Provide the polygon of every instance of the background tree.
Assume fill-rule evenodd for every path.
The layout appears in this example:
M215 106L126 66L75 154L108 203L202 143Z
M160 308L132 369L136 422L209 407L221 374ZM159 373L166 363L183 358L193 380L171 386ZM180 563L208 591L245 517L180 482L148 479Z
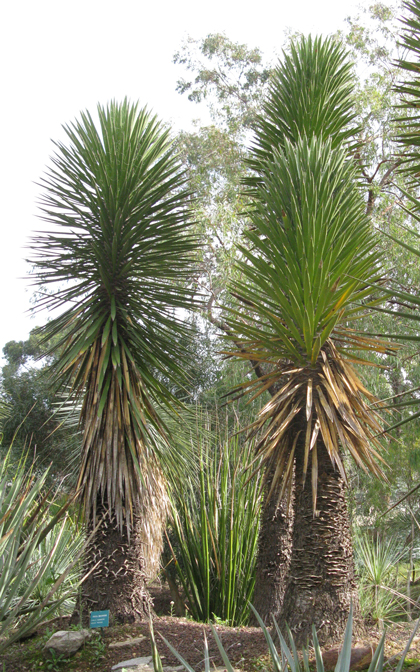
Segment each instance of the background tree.
M44 356L49 346L40 344L41 338L32 331L28 340L19 342L11 341L4 346L3 352L6 362L1 371L0 386L0 399L9 409L3 424L3 443L6 451L12 445L12 452L19 460L22 453L29 449L37 457L36 466L43 468L49 465L48 478L56 480L66 477L65 486L70 485L74 456L80 452L80 447L77 434L65 425L57 414L60 399L56 395L56 387L48 377L47 371L50 363ZM36 363L41 358L42 365Z
M354 100L359 130L358 138L360 147L357 155L367 193L367 209L369 214L378 214L391 204L395 198L395 191L392 186L400 160L396 153L393 121L395 114L393 109L396 99L394 87L399 72L395 62L401 51L396 39L399 29L399 9L384 2L375 2L367 7L361 8L356 16L347 18L348 29L338 33L337 37L342 40L353 56L357 75L355 83Z
M210 34L201 41L188 38L174 58L176 64L184 66L187 75L178 81L177 90L196 104L205 104L205 113L210 122L197 123L197 130L180 133L177 142L195 194L194 215L197 231L201 237L202 245L200 260L200 288L208 298L206 314L212 324L220 329L220 307L229 298L226 288L231 274L236 253L235 244L240 238L246 223L244 212L246 201L239 185L246 171L244 160L251 133L271 71L270 64L265 64L260 50L230 41L224 34Z
M146 575L159 557L167 501L159 462L169 443L161 410L173 411L178 402L162 380L179 381L182 374L182 341L191 332L180 314L192 307L192 292L188 285L195 241L188 233L188 212L189 194L178 158L171 145L170 133L148 112L126 102L98 108L98 125L87 111L78 120L64 127L69 144L57 143L52 166L43 180L42 215L51 232L40 234L32 241L32 259L37 283L58 290L39 301L42 307L65 310L40 330L46 340L65 333L49 351L57 355L50 369L57 382L68 390L69 399L81 405L82 451L78 482L79 498L87 522L93 526L104 512L106 520L98 533L87 556L87 567L101 558L101 564L84 584L84 599L99 609L109 609L117 620L132 621L149 614L150 603L145 586Z

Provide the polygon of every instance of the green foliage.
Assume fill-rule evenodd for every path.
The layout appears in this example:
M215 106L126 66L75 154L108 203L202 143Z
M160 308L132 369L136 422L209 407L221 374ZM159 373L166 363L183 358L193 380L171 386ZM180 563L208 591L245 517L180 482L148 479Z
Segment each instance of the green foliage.
M402 3L407 12L402 20L404 27L402 35L402 43L406 50L404 57L399 60L399 67L404 71L405 81L401 82L396 86L396 90L400 97L400 107L406 115L398 120L405 123L398 131L397 139L404 151L402 172L409 175L413 178L414 184L418 186L418 179L420 166L419 159L420 142L419 137L420 121L419 123L418 109L420 105L420 80L419 73L420 51L420 3L416 0L412 0Z
M9 411L3 423L3 443L7 446L13 445L12 451L18 461L22 453L29 444L37 456L37 468L44 468L51 464L49 479L54 479L67 477L65 486L69 485L70 458L74 450L80 453L80 448L74 431L63 425L57 414L57 404L56 387L48 376L48 366L52 359L45 356L51 344L42 345L40 337L33 330L26 341L9 341L2 350L6 361L1 371L0 388L0 405L4 405ZM36 365L36 359L42 359L42 365Z
M74 568L81 554L82 543L66 545L67 556L62 559L58 555L64 551L62 537L66 530L66 511L69 504L59 507L54 516L50 515L50 502L45 492L47 472L36 478L26 472L24 462L11 473L6 458L0 465L0 653L8 646L33 629L73 596L77 580L74 574ZM68 584L67 579L72 576ZM69 554L70 547L73 552Z
M91 662L95 667L103 667L103 661L105 657L106 653L106 646L104 641L98 632L98 636L93 637L90 641L88 641L85 647L85 652L86 656Z
M68 515L62 528L55 527L42 539L32 555L32 560L19 587L19 596L23 595L28 587L33 581L46 557L52 558L47 570L42 574L42 578L37 584L30 597L31 605L36 606L44 601L50 589L63 574L67 572L65 583L60 585L55 594L55 599L65 598L58 608L58 613L72 613L75 603L77 588L80 582L80 564L74 564L74 559L81 556L85 541L85 536Z
M57 143L52 167L42 181L44 192L42 203L43 218L53 232L38 235L31 243L36 282L48 288L64 282L54 294L39 301L41 306L65 311L40 330L45 339L62 336L49 350L57 356L51 365L51 373L61 386L69 386L71 400L81 404L82 457L78 483L87 518L95 519L98 492L109 508L115 512L118 524L130 526L134 502L152 486L156 455L159 450L154 433L168 440L160 412L162 406L171 412L178 402L163 380L180 386L184 377L181 361L186 354L181 339L188 339L191 331L182 317L182 310L191 310L194 302L189 282L196 242L189 232L189 193L177 153L173 149L169 131L150 114L125 100L122 104L112 103L106 108L98 106L99 125L87 111L75 122L64 127L69 144Z
M393 298L403 310L375 309L397 318L400 324L404 325L404 331L399 333L394 330L392 334L386 336L404 342L416 344L416 350L420 339L418 328L420 317L418 310L420 305L420 298L417 287L400 289L396 283L392 283L391 287L388 291L388 296ZM415 257L420 257L420 250L418 243L420 236L417 229L417 225L420 221L420 201L408 192L403 191L409 206L401 204L402 210L412 218L413 226L400 225L400 229L408 233L411 240L399 238L385 231L388 238ZM391 426L388 431L402 426L420 417L420 411L416 410L418 403L415 389L409 387L397 395L393 394L393 401L391 407L399 411L403 409L410 410L410 414ZM394 319L393 325L398 324Z
M194 80L180 79L177 84L177 91L182 94L187 93L190 101L197 103L206 101L213 119L219 124L222 118L230 132L240 129L241 131L253 124L255 113L259 108L264 87L271 74L271 67L264 66L261 51L257 48L249 49L246 45L232 42L223 34L217 33L208 35L205 39L200 41L188 37L179 52L174 55L174 63L184 65L188 71L192 71L195 75Z
M2 399L0 399L0 446L3 440L3 432L2 430L4 421L8 419L10 416L11 409L10 404L9 404L5 401Z
M354 137L358 130L354 122L356 117L352 93L355 81L348 55L341 45L330 39L324 40L317 38L313 39L310 37L290 43L290 53L283 53L283 59L274 72L270 81L269 94L263 105L263 110L256 123L256 142L251 153L250 164L257 173L261 173L264 162L272 162L275 151L284 149L287 142L294 144L301 138L305 136L309 139L315 136L320 140L329 139L333 148L349 143L354 145Z
M252 444L242 445L237 435L229 439L221 437L217 440L214 435L198 429L195 449L199 456L199 486L195 477L185 477L172 483L172 523L177 571L188 601L189 612L195 620L207 622L217 618L232 625L243 625L249 617L248 603L252 596L255 579L255 567L260 514L262 501L262 475L251 476L249 468L254 459Z
M45 663L45 669L50 670L53 672L59 672L64 669L64 666L68 666L70 662L70 658L66 658L64 654L57 654L54 649L49 649L49 657Z
M259 339L259 333L268 332L263 347L272 349L267 340L277 337L272 357L287 357L300 364L316 362L320 350L337 324L344 321L346 307L369 296L369 290L361 290L366 280L376 278L378 257L362 197L357 186L357 173L348 161L348 146L341 146L355 136L354 117L351 94L353 79L343 48L329 40L323 42L309 38L292 47L292 52L277 69L271 85L270 94L258 123L257 140L250 162L256 174L252 179L254 200L251 214L252 228L247 234L250 248L240 247L244 260L239 266L249 283L244 293L239 283L233 286L243 305L252 305L253 309L261 312L256 327L244 328L251 343ZM240 334L241 330L237 319L232 327Z
M296 140L296 144L285 141L284 149L275 150L270 174L257 189L255 207L251 214L253 227L247 234L250 248L240 247L244 260L238 263L248 284L238 283L233 285L235 294L244 306L252 304L255 314L253 322L241 328L241 313L229 323L247 346L257 342L274 362L280 357L291 359L298 365L315 364L321 348L338 325L344 322L350 309L355 314L354 302L364 300L372 292L366 285L366 280L373 281L379 276L376 267L378 257L362 197L356 185L357 173L348 161L346 152L315 136Z

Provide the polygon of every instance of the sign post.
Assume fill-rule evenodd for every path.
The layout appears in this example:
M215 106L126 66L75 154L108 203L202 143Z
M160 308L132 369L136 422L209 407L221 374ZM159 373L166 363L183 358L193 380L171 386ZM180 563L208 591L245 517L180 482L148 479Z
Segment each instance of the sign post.
M90 628L101 628L101 637L103 634L103 627L109 627L109 610L104 610L102 611L96 611L90 612Z

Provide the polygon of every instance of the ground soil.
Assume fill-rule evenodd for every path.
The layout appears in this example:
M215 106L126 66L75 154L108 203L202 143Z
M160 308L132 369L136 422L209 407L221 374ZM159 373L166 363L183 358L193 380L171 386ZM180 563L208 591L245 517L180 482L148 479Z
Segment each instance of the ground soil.
M137 657L151 655L151 649L148 624L113 626L104 629L102 642L96 637L69 660L59 660L54 663L46 661L42 653L42 648L47 638L54 632L68 627L68 621L62 619L44 625L34 637L18 643L8 648L0 661L0 672L32 672L44 670L82 672L100 670L106 672L110 672L112 666L122 661ZM153 591L156 615L154 622L154 627L157 644L164 666L179 665L178 661L166 646L159 636L165 637L197 672L203 671L204 632L207 636L211 660L215 667L223 665L211 632L210 626L196 623L189 619L170 616L170 593L164 589L155 587ZM233 628L221 625L215 625L216 630L225 648L234 667L249 672L260 672L269 667L266 643L262 631L253 627ZM413 627L412 623L395 624L388 628L386 654L389 657L402 651ZM406 672L420 672L420 632L407 657ZM363 640L356 641L354 645L370 644L375 648L380 638L380 633L377 627L369 627ZM112 642L120 642L141 636L145 639L134 645L116 649L109 646ZM389 672L396 668L398 658L388 668Z

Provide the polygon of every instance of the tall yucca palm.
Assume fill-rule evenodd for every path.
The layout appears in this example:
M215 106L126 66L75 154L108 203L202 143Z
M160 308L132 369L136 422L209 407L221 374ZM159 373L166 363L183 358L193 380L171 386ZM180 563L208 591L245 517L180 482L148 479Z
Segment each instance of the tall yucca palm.
M41 302L41 306L64 311L42 329L46 339L61 334L54 349L56 357L51 372L69 391L70 397L81 405L80 422L83 433L81 463L78 485L86 520L94 525L100 513L108 514L91 550L90 562L103 561L86 584L86 594L98 610L109 608L114 616L131 620L148 610L144 586L145 558L160 548L161 527L167 502L158 460L159 442L168 440L160 411L171 409L176 401L162 381L180 382L182 353L179 345L188 333L179 311L191 308L191 292L187 287L194 241L188 233L188 193L178 157L172 150L169 131L145 110L125 101L121 104L113 102L105 108L98 105L98 124L87 111L77 121L64 127L68 143L57 143L52 166L43 180L42 218L51 228L33 239L32 258L38 284L52 288L52 293Z
M420 118L419 114L420 100L420 0L412 0L402 3L406 13L400 20L404 27L399 42L404 48L403 57L398 63L401 70L399 80L394 89L399 95L399 102L396 106L394 123L395 137L400 146L400 151L398 171L400 178L395 186L398 188L400 197L399 204L407 216L407 220L402 228L410 237L395 237L387 231L382 231L386 236L415 256L420 257L419 241L420 205L419 190L420 180ZM410 329L406 334L392 334L388 336L400 340L418 342L419 338L416 325L420 320L419 310L420 304L420 296L403 290L394 284L389 291L402 306L410 306L410 311L401 310L397 313L382 309L392 315L398 315L399 319L406 319ZM413 389L409 390L391 401L392 408L406 409L411 412L388 429L393 429L420 418L420 413L418 400L413 393Z
M420 122L418 112L420 101L420 80L419 73L420 51L420 0L411 0L403 3L403 7L407 11L407 15L401 19L405 29L402 35L402 44L405 48L405 57L398 63L404 72L405 78L397 84L396 90L400 95L400 104L397 108L402 112L397 121L398 125L397 138L403 149L402 162L399 169L404 174L411 176L417 186L420 173Z
M373 284L380 276L379 260L359 184L359 175L351 157L355 131L351 100L352 76L344 51L332 41L307 38L296 44L276 71L264 111L258 123L256 143L251 160L254 176L249 182L253 201L247 246L242 246L241 279L232 289L241 306L230 314L229 323L241 348L232 355L258 363L264 374L243 383L237 392L256 396L269 389L272 396L249 429L250 435L259 434L258 453L266 459L270 495L276 506L284 498L294 506L291 557L279 616L281 623L287 622L301 641L306 639L314 622L325 642L344 630L351 601L357 604L351 541L345 498L345 473L342 450L347 449L359 466L381 477L378 433L382 430L379 416L369 406L372 397L364 387L352 364L362 362L357 351L386 352L388 345L358 334L355 321L365 312ZM266 581L271 581L270 568L266 569ZM271 542L261 539L262 550Z
M398 172L401 178L396 185L401 196L399 204L408 217L402 229L411 235L407 241L393 235L386 231L382 232L390 239L416 256L420 257L418 224L420 223L420 201L418 194L420 171L420 119L419 115L420 99L420 0L411 0L402 4L407 13L401 19L404 29L400 37L400 44L404 47L403 58L398 61L401 78L394 87L400 98L395 110L396 114L394 119L395 137L400 146ZM415 330L416 322L420 321L418 311L420 304L420 297L412 293L404 291L394 284L388 292L403 306L412 308L409 312L401 310L397 312L381 309L385 313L397 315L399 319L406 319L413 333L399 334L389 334L388 337L400 340L418 342L419 337ZM420 415L418 400L413 394L414 390L410 389L393 399L390 405L394 408L410 410L410 413L389 428L391 430L418 419Z

